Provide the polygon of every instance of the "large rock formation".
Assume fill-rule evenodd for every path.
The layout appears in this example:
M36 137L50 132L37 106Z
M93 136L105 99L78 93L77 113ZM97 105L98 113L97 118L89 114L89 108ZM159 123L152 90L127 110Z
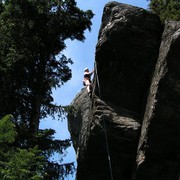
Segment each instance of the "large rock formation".
M143 180L178 180L178 176L180 172L179 160L180 154L180 144L178 140L180 131L180 116L178 113L180 102L180 71L178 67L180 56L178 49L180 45L180 22L167 22L165 28L162 27L159 18L155 15L141 8L131 6L115 2L111 2L105 6L96 51L96 63L94 81L94 89L92 98L90 100L85 88L78 94L72 103L73 111L69 115L69 126L77 156L77 180ZM162 41L161 40L162 32L164 29Z

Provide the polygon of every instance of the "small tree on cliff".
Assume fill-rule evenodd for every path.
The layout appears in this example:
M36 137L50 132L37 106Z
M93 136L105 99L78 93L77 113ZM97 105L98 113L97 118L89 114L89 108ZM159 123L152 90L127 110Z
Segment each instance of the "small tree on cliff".
M150 0L150 2L149 6L150 10L159 16L162 22L164 22L166 20L180 20L180 1L178 0Z
M61 141L53 139L54 130L39 130L39 121L49 115L54 116L58 111L61 116L62 108L53 104L52 92L52 88L60 87L71 78L71 71L68 66L72 61L59 52L66 48L65 40L69 38L72 40L76 39L82 41L85 39L84 34L85 29L90 29L93 15L91 11L83 11L78 8L74 0L4 0L0 2L0 85L0 119L8 114L12 114L17 134L16 139L13 144L16 148L28 149L36 147L37 144L42 154L45 158L46 162L43 169L48 176L43 179L57 179L62 176L63 170L70 173L71 165L66 165L65 169L58 163L53 163L48 160L54 152L62 154L67 147L70 146L70 140Z

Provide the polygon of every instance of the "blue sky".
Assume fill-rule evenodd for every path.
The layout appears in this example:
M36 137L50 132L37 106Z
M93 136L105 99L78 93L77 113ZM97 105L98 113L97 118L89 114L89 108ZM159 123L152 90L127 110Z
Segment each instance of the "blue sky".
M97 43L97 39L101 23L102 13L103 13L103 9L106 3L111 2L107 0L76 0L77 5L80 9L85 10L91 9L95 15L94 16L92 22L93 23L91 32L87 31L86 30L85 35L86 39L84 43L75 40L73 41L67 40L66 43L67 48L64 52L65 55L73 60L74 64L69 67L72 69L72 79L60 88L53 91L54 102L59 105L69 105L75 97L77 93L79 93L83 87L82 85L83 73L84 68L87 67L90 69L93 69L95 54L95 48ZM40 128L44 129L45 128L51 128L56 130L55 139L66 139L71 137L67 128L67 122L65 119L63 122L50 119L52 118L47 118L40 123ZM117 2L128 4L140 7L147 9L148 4L147 0L120 0L122 1L117 0ZM68 153L64 161L69 162L76 161L75 153L72 147L68 149ZM74 180L76 177L68 177L67 180Z

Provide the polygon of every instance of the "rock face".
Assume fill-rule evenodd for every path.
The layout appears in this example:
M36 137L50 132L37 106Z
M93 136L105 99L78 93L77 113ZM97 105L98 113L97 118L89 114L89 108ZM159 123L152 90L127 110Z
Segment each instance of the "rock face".
M115 2L111 2L105 6L96 51L96 62L94 80L94 89L92 98L89 97L85 88L79 93L71 104L74 110L69 116L68 120L69 128L77 155L77 180L132 180L177 180L180 173L180 144L179 140L180 134L180 69L178 65L180 64L180 52L178 48L180 45L180 22L168 22L162 28L159 18L155 15L141 8Z
M142 130L139 143L137 161L138 166L136 180L151 180L153 176L153 178L160 180L160 179L167 180L180 180L180 112L180 50L179 52L180 45L180 22L166 22L159 52L159 56L154 74L152 81L147 103L146 109L143 121Z
M99 79L101 87L101 98L112 102L116 105L134 112L140 115L142 108L142 102L147 91L151 77L152 71L157 60L160 40L161 34L161 28L159 20L157 17L143 9L127 5L117 3L113 2L106 5L104 9L104 12L102 20L102 24L99 35L99 39L96 50L96 59Z

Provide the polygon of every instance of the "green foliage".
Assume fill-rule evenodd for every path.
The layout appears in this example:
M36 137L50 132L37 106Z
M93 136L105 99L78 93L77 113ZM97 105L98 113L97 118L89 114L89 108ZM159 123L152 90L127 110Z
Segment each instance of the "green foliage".
M23 149L17 148L13 146L12 145L12 144L15 140L17 134L16 132L14 123L12 121L13 118L12 115L8 115L1 119L0 120L0 172L0 179L9 180L22 180L27 179L38 180L42 179L45 175L44 169L45 163L44 156L41 155L41 151L40 150L39 151L37 146L33 148Z
M12 113L16 120L18 118L25 123L30 119L35 117L29 117L33 114L39 113L39 117L42 118L46 117L49 113L53 113L54 109L51 102L53 101L52 94L52 88L60 87L71 78L71 71L68 66L73 61L60 53L66 46L64 41L69 38L73 40L76 39L83 41L85 39L84 34L84 30L88 28L90 30L91 21L90 20L93 16L91 11L84 12L77 7L74 0L58 1L47 0L43 1L33 0L6 0L4 4L4 10L1 14L0 19L0 70L0 83L4 85L0 90L0 98L2 102L0 106L0 114L5 114ZM34 112L40 105L42 110L41 112Z
M61 154L63 155L57 160L61 163L65 154L64 152L66 148L70 146L70 140L62 140L64 141L57 140L53 140L53 136L55 132L53 129L40 130L37 139L39 147L35 146L32 148L27 148L26 150L24 146L20 148L14 145L16 139L17 134L15 125L12 121L13 119L12 115L8 115L1 119L0 120L0 128L1 132L0 137L0 179L9 180L20 180L29 179L33 180L50 179L55 180L60 178L62 179L66 176L73 173L75 169L73 163L63 164L60 164L49 159L53 158L54 153Z
M42 165L45 163L43 158L44 157L39 155L40 152L37 147L33 147L35 148L29 148L28 150L24 149L20 149L18 148L15 150L8 151L6 154L7 161L1 163L1 164L3 167L4 168L0 168L2 177L3 179L12 180L22 180L26 179L37 180L42 180L45 175L45 173L43 169L44 166Z
M178 0L151 0L149 6L150 10L159 16L160 16L161 21L164 22L166 20L180 20L180 1Z
M0 144L3 143L12 143L15 139L16 133L15 129L15 125L13 124L11 120L13 117L12 115L8 115L6 116L0 120Z
M6 167L12 167L11 164L15 165L15 158L19 159L19 172L15 175L27 176L31 178L37 179L44 174L44 179L57 179L61 178L74 171L73 163L66 164L62 164L62 158L66 148L70 146L70 140L54 140L54 130L39 130L39 124L40 120L48 116L54 116L57 112L61 118L64 113L64 108L53 104L52 89L60 87L71 78L71 70L68 64L72 64L72 60L61 53L66 48L65 41L67 39L85 41L84 30L91 30L91 20L94 14L90 11L83 11L78 8L74 0L5 0L0 2L0 80L0 119L8 114L13 114L13 123L7 127L3 127L3 132L0 136L0 143L6 141L11 144L3 147L7 148L9 153L3 154L4 150L1 151L2 157L0 161L6 163ZM33 164L34 160L32 151L36 154L33 149L38 146L37 154L44 157L45 164L41 163L41 159L36 159L37 164L33 165L28 169L25 164ZM15 172L5 168L5 163L1 176L2 178L6 174L13 177ZM51 159L55 152L61 155L58 162L53 162ZM39 170L37 174L29 170L34 168ZM43 171L39 166L38 162L43 166ZM11 158L9 157L10 153L15 155ZM12 129L16 126L16 132ZM0 121L4 124L5 119ZM23 162L24 158L28 160ZM21 159L20 156L25 157Z

